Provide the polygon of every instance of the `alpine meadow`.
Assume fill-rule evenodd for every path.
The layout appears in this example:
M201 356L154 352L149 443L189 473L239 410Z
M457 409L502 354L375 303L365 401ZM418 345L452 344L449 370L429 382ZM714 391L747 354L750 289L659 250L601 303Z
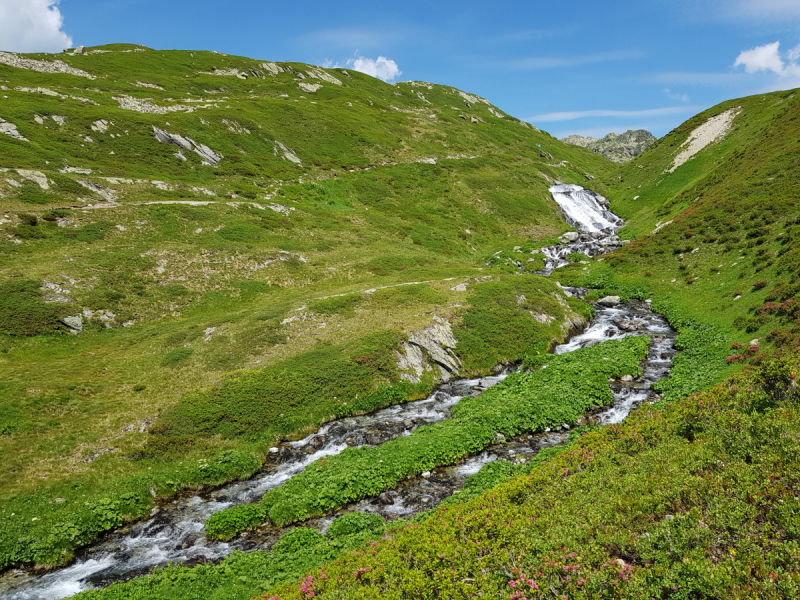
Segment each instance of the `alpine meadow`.
M206 51L156 50L141 45L115 44L48 54L0 54L0 597L105 600L469 599L787 599L800 597L800 206L800 97L792 89L728 100L692 117L659 139L642 130L596 139L574 135L560 140L467 90L419 81L389 83L350 68L258 60Z

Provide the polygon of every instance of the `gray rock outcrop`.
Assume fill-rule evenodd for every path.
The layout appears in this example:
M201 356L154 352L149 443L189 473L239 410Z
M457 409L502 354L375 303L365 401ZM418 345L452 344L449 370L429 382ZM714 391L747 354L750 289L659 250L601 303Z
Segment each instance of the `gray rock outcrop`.
M0 117L0 132L20 141L24 141L28 142L29 140L20 134L17 129L16 125L5 120Z
M22 58L15 54L7 52L0 52L0 62L13 67L48 73L58 73L69 74L88 78L89 79L96 79L93 75L79 69L74 68L59 60L49 61Z
M639 155L658 139L646 130L629 130L621 134L610 133L601 139L573 135L562 138L562 142L587 148L594 152L602 155L617 163L625 163Z
M439 381L449 381L460 369L461 363L454 351L457 342L453 334L450 322L435 316L433 324L421 331L412 332L396 357L400 370L407 372L400 376L412 382L419 382L423 372L432 370L433 365L439 369L440 375L435 378Z
M194 152L200 156L204 164L212 165L217 165L224 156L216 153L208 147L202 144L199 144L190 138L175 134L170 133L153 126L154 133L154 137L159 141L177 146L184 150Z
M82 318L79 314L74 316L68 316L63 318L62 321L66 326L70 328L70 333L77 333L82 331Z

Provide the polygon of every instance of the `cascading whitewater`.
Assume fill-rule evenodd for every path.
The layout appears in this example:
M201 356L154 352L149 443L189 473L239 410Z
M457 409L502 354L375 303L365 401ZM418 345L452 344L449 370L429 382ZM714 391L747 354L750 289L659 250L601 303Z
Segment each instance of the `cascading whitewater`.
M566 221L580 232L587 233L604 233L608 235L616 233L623 223L622 219L611 212L607 209L608 200L601 195L597 193L574 184L554 184L549 189L554 199L561 209Z
M537 273L548 276L554 269L567 264L569 255L578 253L591 257L606 253L619 247L622 243L616 234L625 221L608 209L608 200L600 194L574 184L557 184L550 186L549 190L562 212L567 223L579 231L562 236L563 244L541 248L545 261L545 267Z

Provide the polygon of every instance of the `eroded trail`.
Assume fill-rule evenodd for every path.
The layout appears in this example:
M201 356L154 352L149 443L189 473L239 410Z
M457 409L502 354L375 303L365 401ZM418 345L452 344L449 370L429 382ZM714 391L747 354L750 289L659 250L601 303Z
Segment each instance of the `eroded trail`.
M149 572L153 567L179 563L192 564L220 559L233 551L269 548L286 530L268 526L242 535L229 542L211 542L204 535L204 523L211 515L227 507L255 501L321 457L336 454L348 447L375 446L412 432L415 428L449 419L452 407L463 397L477 395L506 377L508 372L489 378L456 380L440 387L428 398L365 415L333 421L303 440L283 444L271 451L270 460L256 477L203 494L182 498L155 511L149 520L120 529L82 552L71 566L39 576L19 570L8 573L0 580L0 597L17 600L59 599L93 587L100 587ZM653 399L651 384L669 373L676 334L662 317L652 312L646 302L633 301L624 305L596 307L596 314L585 330L554 350L558 355L605 341L633 335L648 335L652 341L642 376L630 381L610 381L614 403L584 416L585 423L620 423L637 404ZM335 516L354 511L378 513L389 520L430 509L462 487L466 478L497 458L525 463L543 448L565 443L570 430L566 425L555 430L516 438L487 448L457 466L443 467L403 482L397 489L340 509L333 514L303 524L324 531ZM557 200L563 208L575 199L581 206L564 209L565 215L580 215L605 238L593 236L594 241L612 238L621 222L590 194L578 186L569 186ZM548 262L550 271L567 255L588 242L579 239L554 248ZM567 289L567 293L580 295L583 290Z

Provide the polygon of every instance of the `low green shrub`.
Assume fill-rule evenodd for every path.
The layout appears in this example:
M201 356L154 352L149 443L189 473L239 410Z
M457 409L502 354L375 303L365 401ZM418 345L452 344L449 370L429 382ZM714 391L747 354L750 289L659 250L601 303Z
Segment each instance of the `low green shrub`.
M453 407L453 419L414 430L412 434L387 442L376 448L350 448L337 455L318 460L279 487L268 492L261 500L271 521L279 526L306 519L342 505L375 495L396 486L399 481L439 466L451 464L492 444L498 432L509 437L574 423L587 409L608 404L612 400L608 378L642 374L638 362L646 356L649 339L642 337L630 337L617 341L610 341L563 355L546 355L546 367L526 374L513 374L478 397L466 397ZM224 511L214 517L221 521L226 520Z
M339 538L344 536L348 536L366 531L374 531L383 528L384 524L384 520L380 515L374 514L368 514L357 512L351 512L334 519L326 532L329 537L334 538Z
M352 313L355 307L360 303L362 299L360 294L348 294L341 296L334 296L329 298L312 301L308 303L309 310L315 313L324 315L343 314L347 314Z
M61 319L69 314L70 308L62 303L46 303L43 298L39 282L28 280L12 280L0 283L0 333L21 336L29 336L54 333L67 330L66 326L61 323Z
M191 357L194 352L193 348L183 347L173 348L166 353L159 364L162 367L173 367L185 362Z

